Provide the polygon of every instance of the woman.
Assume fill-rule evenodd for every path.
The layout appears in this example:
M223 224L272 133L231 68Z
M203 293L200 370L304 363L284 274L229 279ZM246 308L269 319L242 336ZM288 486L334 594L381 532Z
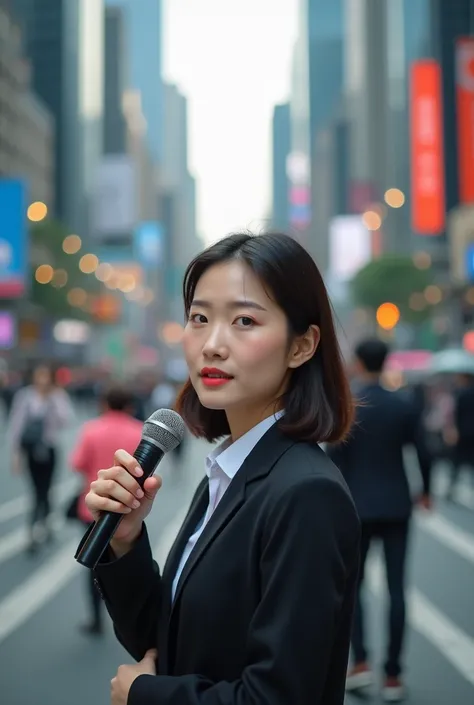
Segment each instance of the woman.
M211 441L228 436L207 458L206 471L161 575L153 560L144 522L162 481L157 477L146 479L144 498L134 478L141 472L133 458L119 449L114 467L100 471L85 501L96 519L104 509L125 514L106 558L96 569L96 579L122 644L139 663L120 667L112 683L112 705L245 705L334 705L343 703L351 621L359 555L359 521L348 490L340 474L317 444L342 439L352 420L352 403L337 342L327 294L319 271L307 252L289 236L235 234L212 246L192 261L183 280L187 322L182 343L190 374L176 405L194 435Z
M51 528L47 523L51 511L49 495L57 459L57 448L61 430L65 428L72 417L72 408L67 392L55 385L53 371L49 366L42 364L33 369L32 384L18 391L14 398L9 427L9 437L12 449L13 469L15 473L21 472L24 460L28 471L33 497L33 506L29 524L29 542L26 550L33 553L38 547L38 529L42 529L46 538L51 538Z
M84 490L79 499L77 509L77 517L87 529L93 519L85 503L85 499L90 483L95 478L98 467L103 467L112 461L117 444L133 454L141 439L143 424L132 416L134 405L133 395L123 386L113 385L102 395L100 416L85 423L81 431L80 436L70 458L72 468L83 475ZM93 574L88 573L88 593L91 619L81 626L81 631L88 635L101 635L103 631L102 614L102 602L93 579Z

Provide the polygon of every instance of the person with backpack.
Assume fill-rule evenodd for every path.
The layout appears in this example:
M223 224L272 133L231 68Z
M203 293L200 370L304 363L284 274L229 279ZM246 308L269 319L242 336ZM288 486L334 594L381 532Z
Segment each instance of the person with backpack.
M8 436L11 445L13 472L18 475L26 466L32 498L32 509L29 520L29 538L27 551L34 554L39 546L41 533L48 539L52 538L51 526L48 521L51 513L50 492L58 457L58 448L61 432L73 419L73 409L67 392L56 384L52 368L45 364L39 364L32 372L32 384L19 390L14 397L9 423Z

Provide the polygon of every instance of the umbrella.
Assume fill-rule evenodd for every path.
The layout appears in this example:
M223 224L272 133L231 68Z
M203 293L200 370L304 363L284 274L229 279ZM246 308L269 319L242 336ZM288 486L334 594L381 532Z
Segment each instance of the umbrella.
M429 366L428 372L431 374L467 374L474 375L474 355L462 349L449 349L436 353L433 357Z

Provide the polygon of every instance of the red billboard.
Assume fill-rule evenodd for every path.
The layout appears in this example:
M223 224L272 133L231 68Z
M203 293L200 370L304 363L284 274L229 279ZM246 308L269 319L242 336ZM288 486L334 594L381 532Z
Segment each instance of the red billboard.
M456 45L456 96L457 118L458 164L459 184L459 201L464 204L474 204L474 198L474 37L462 37L457 40Z
M421 235L438 235L443 233L445 226L444 148L443 143L442 94L441 68L438 62L432 59L424 59L412 63L411 70L410 93L411 161L411 185L412 227L415 233Z

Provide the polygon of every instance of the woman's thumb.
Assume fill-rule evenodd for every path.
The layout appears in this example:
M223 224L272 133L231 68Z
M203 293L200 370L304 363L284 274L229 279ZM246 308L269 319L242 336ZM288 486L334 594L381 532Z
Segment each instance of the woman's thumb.
M143 486L143 492L144 490L145 498L149 501L153 501L162 484L161 478L158 476L154 476L147 479Z

